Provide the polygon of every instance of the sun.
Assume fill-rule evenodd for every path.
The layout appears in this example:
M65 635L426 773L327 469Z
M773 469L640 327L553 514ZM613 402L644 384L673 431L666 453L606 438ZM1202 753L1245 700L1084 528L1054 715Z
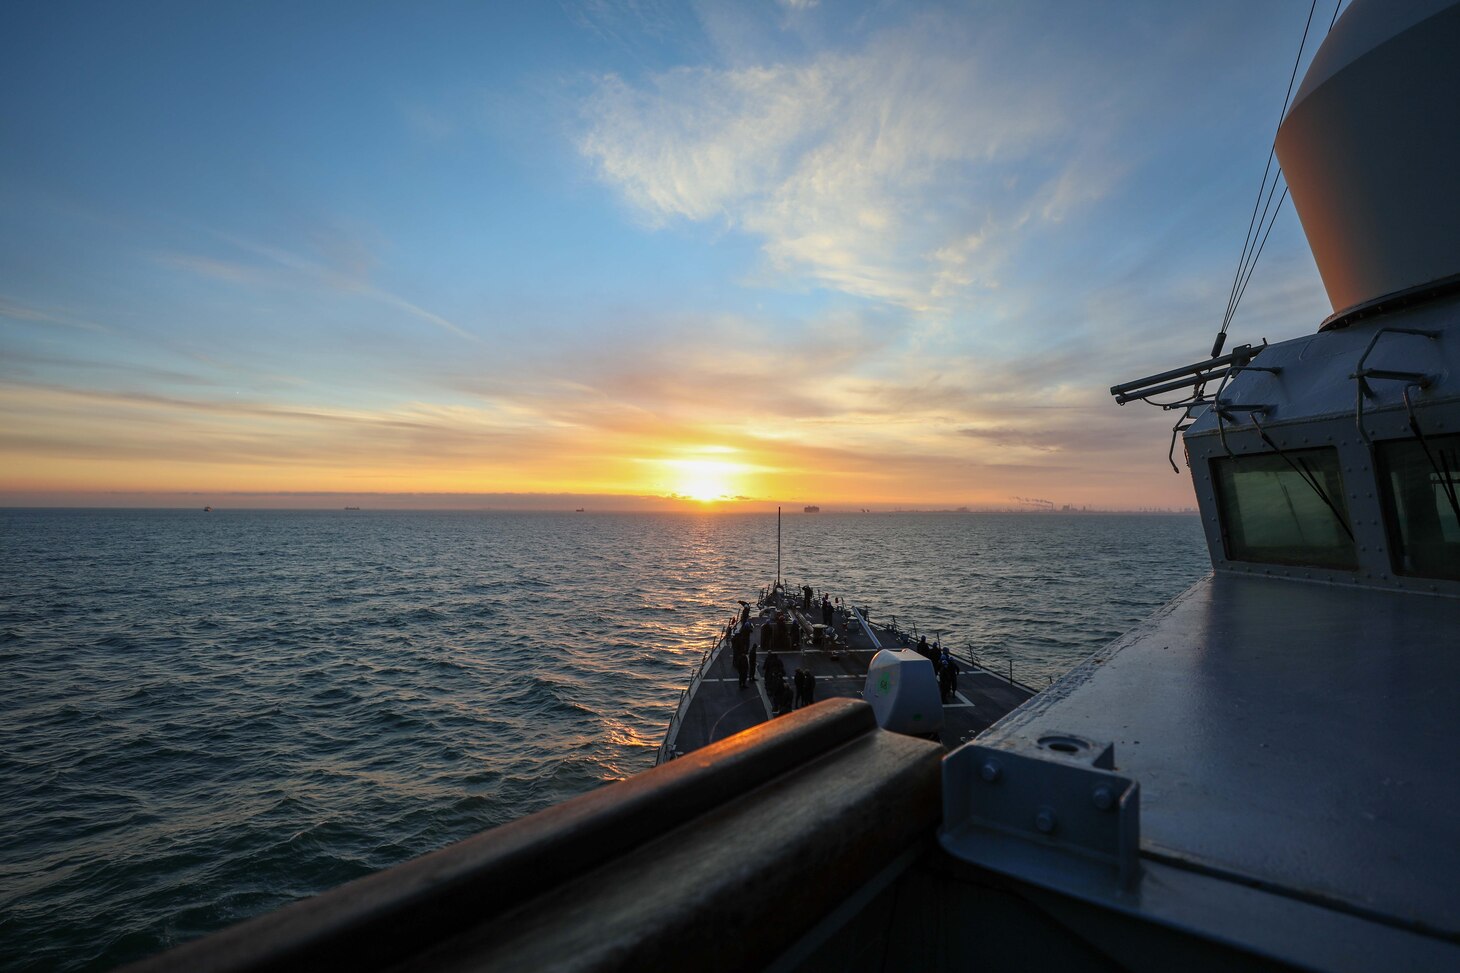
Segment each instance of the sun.
M719 460L685 459L665 461L673 472L672 490L675 494L704 503L730 498L735 494L737 475L743 471L739 464Z

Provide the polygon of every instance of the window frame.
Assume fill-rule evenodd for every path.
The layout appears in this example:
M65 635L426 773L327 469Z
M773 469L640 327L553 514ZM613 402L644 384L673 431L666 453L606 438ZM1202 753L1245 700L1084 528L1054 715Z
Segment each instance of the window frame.
M1417 449L1423 448L1415 436L1375 440L1372 444L1372 467L1377 485L1386 537L1390 567L1396 575L1406 578L1448 581L1460 580L1460 567L1448 574L1406 570L1405 557L1412 547L1406 543L1393 476L1392 456L1385 455L1412 446ZM1426 437L1426 443L1447 444L1452 441L1460 441L1460 433L1443 433ZM1451 474L1460 479L1460 469Z
M1340 564L1337 559L1323 560L1318 557L1273 558L1252 556L1249 546L1248 556L1237 556L1233 539L1233 521L1241 522L1236 496L1230 496L1223 471L1229 464L1234 473L1241 464L1258 462L1280 464L1287 469L1286 461L1321 455L1327 460L1324 472L1337 476L1338 490L1330 494L1330 499L1337 503L1350 533L1355 529L1354 518L1348 503L1346 491L1348 487L1338 449L1330 444L1284 450L1280 453L1271 450L1211 456L1208 461L1208 473L1212 489L1224 557L1228 562L1277 566L1288 568L1297 567L1353 573L1360 570L1359 548L1356 537L1349 535L1346 549L1342 546L1331 549L1347 553L1347 559ZM1304 489L1312 489L1304 483Z

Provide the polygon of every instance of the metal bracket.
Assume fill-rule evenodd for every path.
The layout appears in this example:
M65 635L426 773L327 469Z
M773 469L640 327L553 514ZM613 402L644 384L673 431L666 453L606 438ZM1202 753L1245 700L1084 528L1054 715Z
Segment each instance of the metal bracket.
M1070 733L1043 734L1034 744L1010 740L997 747L968 744L944 760L944 825L939 837L945 849L955 857L1038 884L1076 894L1131 889L1139 880L1139 783L1114 771L1114 744L1096 743Z
M1281 367L1260 367L1243 364L1230 369L1223 375L1216 392L1212 398L1212 407L1216 415L1218 436L1222 447L1229 458L1235 455L1227 441L1225 423L1229 421L1235 424L1236 420L1230 413L1240 411L1246 411L1251 414L1260 412L1265 415L1270 412L1272 407L1264 404L1252 405L1243 405L1224 402L1222 396L1232 375L1238 371L1253 370L1264 371L1279 377L1282 371ZM1263 348L1267 347L1265 338Z
M1408 407L1408 389L1412 387L1422 390L1428 387L1433 378L1426 373L1420 372L1365 368L1365 362L1381 337L1386 333L1414 335L1436 340L1442 335L1438 331L1408 328L1384 327L1376 331L1358 360L1355 371L1349 376L1357 381L1356 414L1356 423L1359 434L1366 445L1372 446L1372 441L1363 425L1365 400L1378 398L1370 383L1371 379L1405 382L1405 400Z
M1235 426L1236 420L1232 413L1243 411L1247 412L1256 426L1255 414L1266 414L1271 410L1270 406L1263 404L1246 405L1226 403L1221 400L1219 391L1218 397L1213 400L1213 409L1217 417L1217 428L1221 445L1229 458L1235 455L1227 441L1225 423L1232 422Z

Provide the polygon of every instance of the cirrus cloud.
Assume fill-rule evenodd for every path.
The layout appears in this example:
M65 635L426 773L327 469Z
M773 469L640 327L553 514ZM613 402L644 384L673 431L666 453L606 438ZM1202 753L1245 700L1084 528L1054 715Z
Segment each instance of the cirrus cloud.
M802 63L680 67L632 82L611 74L598 79L584 109L586 128L577 147L650 227L678 220L716 221L759 238L770 272L780 278L918 310L941 308L962 293L998 287L998 271L1017 235L1031 223L1056 222L1077 206L1103 195L1113 176L1098 163L1104 127L1074 123L1074 116L1091 110L1065 73L1039 85L1009 71L1006 45L961 23L929 16L910 26L873 35L858 51L826 51Z

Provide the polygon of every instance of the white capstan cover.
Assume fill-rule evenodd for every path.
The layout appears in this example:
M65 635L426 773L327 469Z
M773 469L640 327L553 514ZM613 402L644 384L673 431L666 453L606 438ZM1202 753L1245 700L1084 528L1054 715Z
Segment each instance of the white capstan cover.
M942 699L932 662L915 651L883 649L876 654L869 665L863 697L872 705L879 727L896 732L919 735L940 731L943 723Z
M1334 311L1343 312L1383 297L1460 274L1460 130L1460 0L1354 0L1320 47L1281 126L1275 149Z

